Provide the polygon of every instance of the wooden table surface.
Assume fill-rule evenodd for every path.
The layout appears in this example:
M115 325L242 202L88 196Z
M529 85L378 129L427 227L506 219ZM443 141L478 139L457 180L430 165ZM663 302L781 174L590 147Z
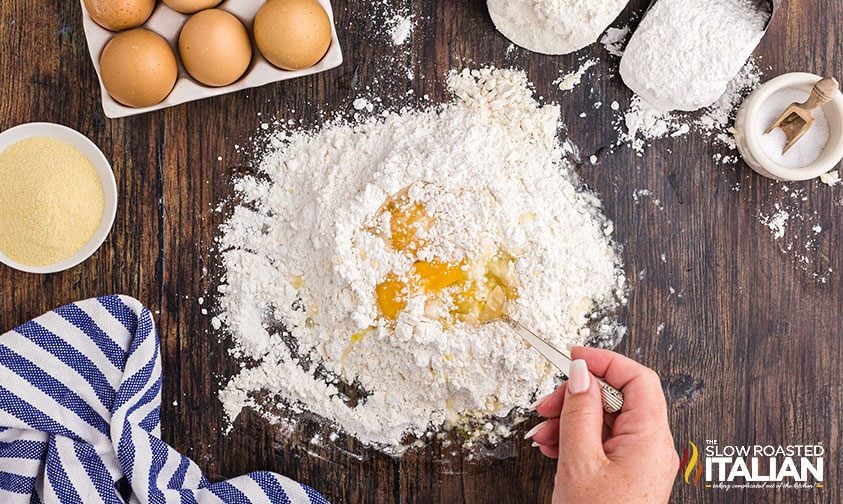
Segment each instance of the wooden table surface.
M472 460L434 445L392 459L341 437L338 446L311 446L307 442L321 427L307 424L297 433L280 432L250 412L241 416L231 434L223 435L223 413L215 392L237 369L196 299L203 295L211 307L220 265L211 249L222 215L211 208L233 193L229 179L249 164L253 136L267 116L315 124L319 110L353 112L350 101L376 83L395 97L410 89L435 101L446 100L442 78L449 68L491 63L524 68L546 100L560 101L572 140L587 157L598 152L599 162L577 167L584 181L601 195L608 216L614 220L632 289L626 317L630 332L617 349L658 370L664 381L677 448L715 438L722 444L823 444L827 449L825 490L721 492L675 484L675 502L843 502L841 429L843 340L843 262L837 237L843 225L843 186L830 188L815 181L781 185L754 174L745 165L721 166L711 160L722 149L696 134L657 142L640 158L629 149L605 150L616 138L609 107L593 110L593 101L629 103L630 94L617 77L617 62L599 43L571 56L549 57L508 49L509 43L494 30L482 0L386 0L392 7L406 6L417 19L409 57L395 64L413 67L416 77L412 82L378 58L396 50L383 35L382 2L335 0L337 25L346 61L340 68L321 74L120 120L107 120L100 107L100 92L83 33L78 0L3 0L0 4L0 130L28 121L52 121L74 127L94 140L112 160L121 199L113 232L99 252L81 266L60 274L36 277L0 266L0 328L9 329L58 305L108 293L128 294L145 302L155 313L162 342L165 376L162 421L164 439L195 459L215 479L258 469L271 469L311 484L335 502L548 502L555 468L518 436L500 446L495 456ZM768 78L791 70L843 76L843 5L838 1L793 0L784 4L757 53ZM551 83L588 55L602 60L577 88L564 95ZM784 237L776 241L761 220L785 202L792 213ZM635 17L647 1L632 0L616 26ZM654 196L636 201L636 189L649 189ZM816 223L823 228L812 240Z

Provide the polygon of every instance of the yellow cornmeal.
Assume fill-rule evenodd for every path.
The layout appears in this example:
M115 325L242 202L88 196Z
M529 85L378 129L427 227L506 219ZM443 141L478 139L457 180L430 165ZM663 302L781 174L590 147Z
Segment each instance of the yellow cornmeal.
M74 255L89 241L99 227L104 211L104 195L100 180L91 162L76 148L62 141L49 138L31 138L11 145L0 154L0 251L14 261L30 266L44 266L56 264Z

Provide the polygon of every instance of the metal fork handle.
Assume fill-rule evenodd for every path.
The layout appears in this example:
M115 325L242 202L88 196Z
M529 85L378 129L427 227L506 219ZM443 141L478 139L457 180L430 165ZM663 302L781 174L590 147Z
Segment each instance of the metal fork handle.
M601 397L604 410L609 413L614 413L618 412L622 409L624 402L624 397L622 392L610 385L601 378L596 378L600 385L601 389Z

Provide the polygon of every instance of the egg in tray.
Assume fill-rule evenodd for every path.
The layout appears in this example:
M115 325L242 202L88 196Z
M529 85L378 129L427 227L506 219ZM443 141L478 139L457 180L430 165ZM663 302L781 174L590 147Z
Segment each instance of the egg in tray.
M85 9L84 22L89 48L101 82L104 109L108 117L120 117L162 108L194 100L324 71L342 64L342 54L337 40L330 3L325 0L190 0L82 0Z

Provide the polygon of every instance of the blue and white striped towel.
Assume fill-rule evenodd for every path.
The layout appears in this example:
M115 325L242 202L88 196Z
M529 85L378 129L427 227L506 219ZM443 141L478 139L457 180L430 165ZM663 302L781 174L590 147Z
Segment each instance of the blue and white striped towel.
M151 314L139 301L126 297L110 296L63 306L0 336L0 503L44 502L49 503L242 503L257 502L325 504L326 500L310 488L273 473L257 472L222 482L210 483L195 463L160 440L160 414L162 374L158 339Z

